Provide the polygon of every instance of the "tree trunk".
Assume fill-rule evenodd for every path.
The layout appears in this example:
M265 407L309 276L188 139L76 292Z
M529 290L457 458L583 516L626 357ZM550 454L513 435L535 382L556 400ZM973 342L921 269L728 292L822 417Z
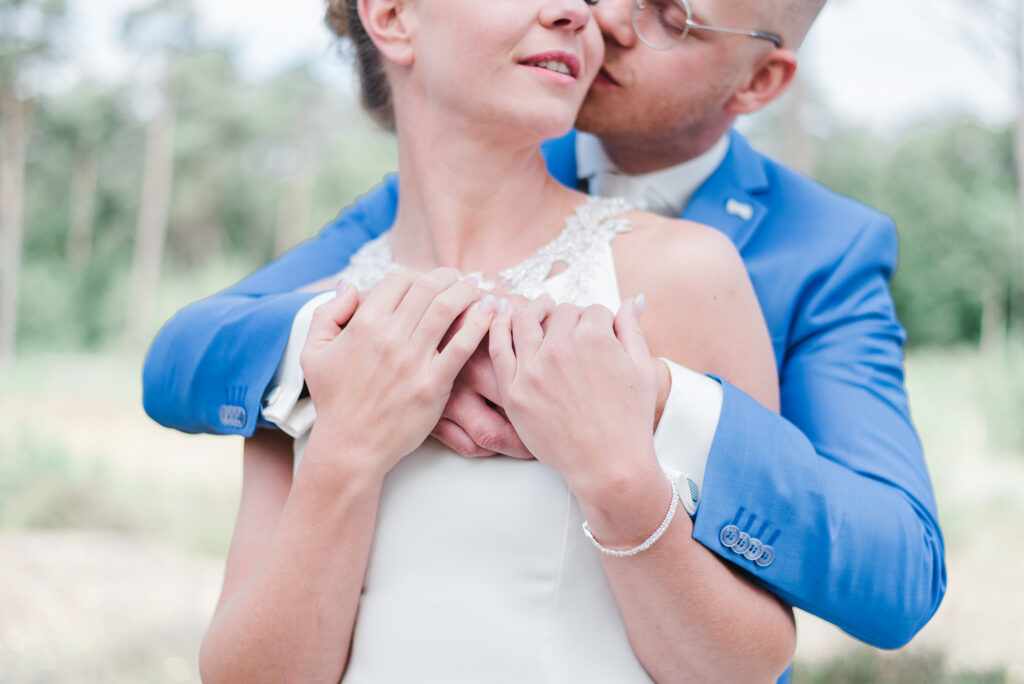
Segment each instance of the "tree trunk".
M170 101L163 111L147 127L144 169L126 317L125 340L129 351L141 351L147 343L153 316L169 216L173 176L176 111L174 103Z
M980 330L979 348L983 352L992 353L1001 351L1005 347L1007 328L1007 321L1006 302L1004 296L1004 289L998 280L993 279L988 282L982 295L982 310Z
M22 257L25 168L27 142L32 126L33 102L19 99L11 88L5 88L0 95L0 366L13 358L16 344L20 270Z
M1017 0L1016 5L1017 47L1017 70L1016 75L1017 85L1018 109L1015 130L1015 156L1017 175L1018 201L1018 240L1020 251L1020 274L1024 283L1024 0ZM1024 302L1018 302L1014 309L1018 312L1024 311Z
M98 182L98 155L95 146L89 146L80 151L73 173L71 191L70 221L66 245L66 262L71 270L80 273L87 268L90 260Z
M279 198L275 236L274 253L275 257L282 254L307 236L307 228L311 212L312 192L311 153L303 152L303 156L294 176L283 185Z

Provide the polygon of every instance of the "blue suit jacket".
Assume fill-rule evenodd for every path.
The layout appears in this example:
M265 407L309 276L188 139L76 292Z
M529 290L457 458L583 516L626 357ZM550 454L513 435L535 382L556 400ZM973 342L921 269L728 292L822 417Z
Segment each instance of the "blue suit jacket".
M694 196L682 217L716 227L731 237L745 261L770 331L779 369L782 416L772 413L726 382L720 423L710 452L693 537L793 605L820 616L870 644L889 649L903 645L931 618L945 592L944 548L921 447L909 417L902 370L904 332L896 318L888 287L897 259L896 230L889 219L758 154L734 131L728 156ZM144 405L151 418L182 431L251 434L260 422L260 400L280 360L295 312L312 296L292 289L339 271L357 247L393 224L397 200L397 181L390 177L312 238L230 289L182 309L160 332L149 351L144 370ZM564 184L576 185L574 133L544 145L550 169ZM752 542L774 549L774 559L749 552Z

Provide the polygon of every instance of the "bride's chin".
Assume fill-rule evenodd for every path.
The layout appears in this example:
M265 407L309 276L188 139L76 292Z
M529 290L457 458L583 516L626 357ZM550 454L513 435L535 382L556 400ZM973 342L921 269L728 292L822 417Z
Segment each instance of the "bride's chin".
M527 132L538 143L563 136L570 131L574 124L578 110L574 108L565 108L560 110L552 109L540 109L528 112L522 112L517 118L519 123L518 127Z

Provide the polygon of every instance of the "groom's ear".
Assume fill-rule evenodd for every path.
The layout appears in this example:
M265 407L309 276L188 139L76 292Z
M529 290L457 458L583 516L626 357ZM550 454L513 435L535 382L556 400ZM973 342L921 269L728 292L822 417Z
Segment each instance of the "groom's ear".
M412 40L415 23L415 18L411 3L406 0L358 0L358 14L364 28L386 61L405 66L412 64L413 58Z
M795 75L797 67L797 56L792 50L777 48L766 54L756 63L750 78L735 92L725 108L730 113L736 115L753 113L781 96L789 86Z

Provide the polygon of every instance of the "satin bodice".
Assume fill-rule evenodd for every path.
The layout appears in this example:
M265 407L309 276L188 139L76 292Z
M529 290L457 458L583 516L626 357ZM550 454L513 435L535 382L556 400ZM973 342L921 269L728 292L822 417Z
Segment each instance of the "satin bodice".
M470 683L493 682L650 682L634 654L598 553L581 531L583 517L577 502L560 474L540 462L500 457L466 459L432 438L399 462L385 479L348 665L343 681L349 684L404 682ZM532 297L546 291L557 301L581 305L600 304L617 311L620 299L611 244L613 236L631 227L620 215L629 209L622 201L592 198L567 220L566 229L532 260L499 274L505 287ZM356 255L344 275L362 289L370 288L394 265L383 236ZM566 425L566 430L585 430L586 425ZM548 277L554 264L561 262L558 274Z

